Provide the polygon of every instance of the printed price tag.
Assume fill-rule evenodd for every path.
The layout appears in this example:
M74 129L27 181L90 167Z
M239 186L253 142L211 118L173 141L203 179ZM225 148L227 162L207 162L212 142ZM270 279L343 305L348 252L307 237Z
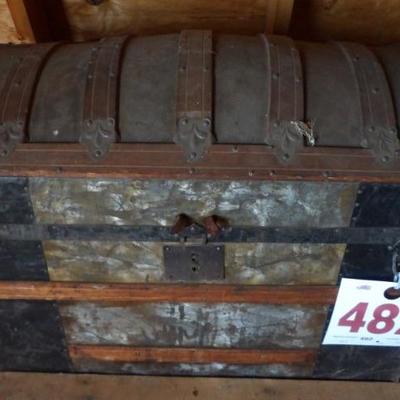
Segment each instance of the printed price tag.
M387 299L384 295L385 290L394 286L394 282L389 282L349 279L343 278L340 287L331 320L327 331L323 341L323 345L336 345L385 346L400 346L400 299L392 300Z

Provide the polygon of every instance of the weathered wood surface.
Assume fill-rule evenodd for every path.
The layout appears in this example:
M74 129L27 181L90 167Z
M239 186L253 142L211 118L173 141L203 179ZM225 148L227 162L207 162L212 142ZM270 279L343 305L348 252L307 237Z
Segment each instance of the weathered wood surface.
M221 0L217 2L208 1L186 0L163 1L151 0L142 1L118 0L108 1L98 6L94 6L79 0L64 0L63 2L68 21L74 38L78 40L85 40L123 32L129 32L133 34L163 33L185 29L210 29L219 31L248 32L263 32L265 25L265 0L238 0L234 2L227 0Z
M294 6L290 34L297 38L316 40L338 40L357 41L376 44L381 44L394 42L400 40L400 27L398 23L400 16L399 0L384 0L380 1L368 0L296 0Z
M304 181L394 183L400 183L400 161L396 160L388 166L380 163L371 151L366 149L320 147L320 148L307 147L297 154L297 159L289 165L284 165L278 161L273 151L262 145L213 145L205 159L194 166L190 166L185 159L182 151L178 146L169 144L114 144L105 160L95 163L88 157L86 149L78 144L53 144L25 143L18 146L9 158L0 160L0 176L99 178L164 179L190 179L194 180L205 179L235 180Z
M15 27L10 11L8 7L7 0L0 0L0 43L20 43L23 39L18 33Z
M88 358L92 360L122 363L137 363L146 362L169 363L181 363L210 364L215 363L248 365L269 364L292 364L313 362L315 357L315 351L309 350L292 350L230 349L207 349L185 348L133 348L121 346L102 346L72 345L69 349L69 353L72 359Z
M0 377L0 397L9 400L84 400L125 400L129 398L152 400L160 400L160 392L164 400L189 399L207 400L211 399L222 400L240 400L244 399L261 400L340 400L344 399L361 400L368 398L378 398L382 400L397 400L400 395L400 385L392 383L362 382L336 382L301 380L232 379L210 378L185 378L139 377L92 375L32 374L2 373Z
M252 286L236 285L215 285L201 284L197 285L161 284L105 284L58 282L44 282L2 281L0 285L0 300L35 300L58 301L125 302L194 302L227 303L276 304L324 305L333 304L337 294L337 288L333 286L274 286L256 285Z

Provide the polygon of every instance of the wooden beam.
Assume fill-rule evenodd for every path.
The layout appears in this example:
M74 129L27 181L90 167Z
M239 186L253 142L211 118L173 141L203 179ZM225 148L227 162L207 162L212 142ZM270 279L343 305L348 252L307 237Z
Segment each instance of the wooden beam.
M179 284L106 284L58 282L40 282L2 281L0 285L0 300L71 301L110 302L129 302L133 303L164 302L221 303L283 304L314 305L326 305L335 303L338 288L331 286L277 286L255 285Z
M266 24L265 33L270 34L279 34L284 35L288 33L291 21L294 4L294 0L266 0Z
M280 350L276 349L272 350L252 349L188 348L135 348L124 346L74 345L69 347L69 353L72 360L83 359L88 359L102 362L125 363L141 363L145 362L168 363L183 363L206 364L217 363L237 365L283 364L309 364L315 362L316 350L301 349L297 350Z
M312 380L266 379L241 379L233 378L153 377L112 375L17 373L0 373L0 394L3 399L78 400L88 399L97 400L124 400L128 399L165 400L187 399L200 400L216 399L221 400L241 400L245 399L258 400L340 400L344 399L363 400L367 398L383 400L398 400L400 393L400 387L399 383L330 381Z
M6 0L17 31L21 41L31 43L51 41L52 40L47 18L42 2L35 0Z
M180 147L173 144L114 144L104 160L98 162L91 159L86 150L80 144L53 144L25 143L17 146L10 158L0 158L0 176L80 177L91 178L109 177L114 178L157 179L208 179L289 181L328 181L384 183L400 183L400 158L388 164L380 163L370 149L317 147L306 147L299 152L293 162L287 165L280 163L273 150L261 145L213 145L204 159L194 164L188 164Z

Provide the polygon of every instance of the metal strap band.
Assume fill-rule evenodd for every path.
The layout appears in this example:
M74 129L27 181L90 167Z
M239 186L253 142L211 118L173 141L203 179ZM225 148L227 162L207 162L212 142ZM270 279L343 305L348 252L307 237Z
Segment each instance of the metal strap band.
M98 160L103 158L107 153L112 144L117 141L117 119L118 93L120 70L120 65L123 46L128 37L114 37L100 40L97 45L93 47L88 68L85 92L83 118L83 123L80 142L87 146L91 157Z
M304 121L304 95L302 71L302 67L299 53L291 39L283 36L269 36L261 35L265 45L267 60L267 94L268 92L266 119L266 143L276 149L277 155L280 160L287 162L294 156L297 150L303 146L303 136L307 136L313 146L314 142L311 130Z
M399 145L397 134L395 112L392 98L386 77L383 69L376 57L367 47L359 44L338 42L336 44L345 56L351 68L358 90L359 95L361 136L362 136L361 147L370 148L375 154L380 161L386 163L394 159Z
M38 78L40 72L43 64L48 54L56 45L55 43L30 46L21 46L18 50L22 54L14 59L14 64L10 71L0 92L0 157L6 157L10 155L15 148L17 144L23 142L27 135L27 129L30 107Z
M202 158L213 141L212 128L212 68L213 64L212 55L212 35L211 31L192 30L186 30L181 33L179 42L178 63L177 92L177 123L176 132L173 139L175 143L182 146L188 161L194 161Z

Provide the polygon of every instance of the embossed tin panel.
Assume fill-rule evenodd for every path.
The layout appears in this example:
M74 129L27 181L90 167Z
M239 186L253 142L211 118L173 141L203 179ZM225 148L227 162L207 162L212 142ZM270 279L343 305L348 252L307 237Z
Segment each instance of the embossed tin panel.
M102 305L86 303L80 304L62 305L61 310L69 343L92 344L113 344L139 346L148 346L155 343L159 346L208 347L273 348L318 348L327 309L326 307L310 307L269 305L225 304L208 305L204 304L167 304L117 305Z
M229 219L232 225L269 226L330 227L348 226L358 185L351 184L329 183L285 182L193 181L154 180L150 181L130 180L53 179L34 178L30 180L30 192L37 223L75 223L88 224L101 223L110 224L173 225L178 214L185 213L197 218L215 214Z

